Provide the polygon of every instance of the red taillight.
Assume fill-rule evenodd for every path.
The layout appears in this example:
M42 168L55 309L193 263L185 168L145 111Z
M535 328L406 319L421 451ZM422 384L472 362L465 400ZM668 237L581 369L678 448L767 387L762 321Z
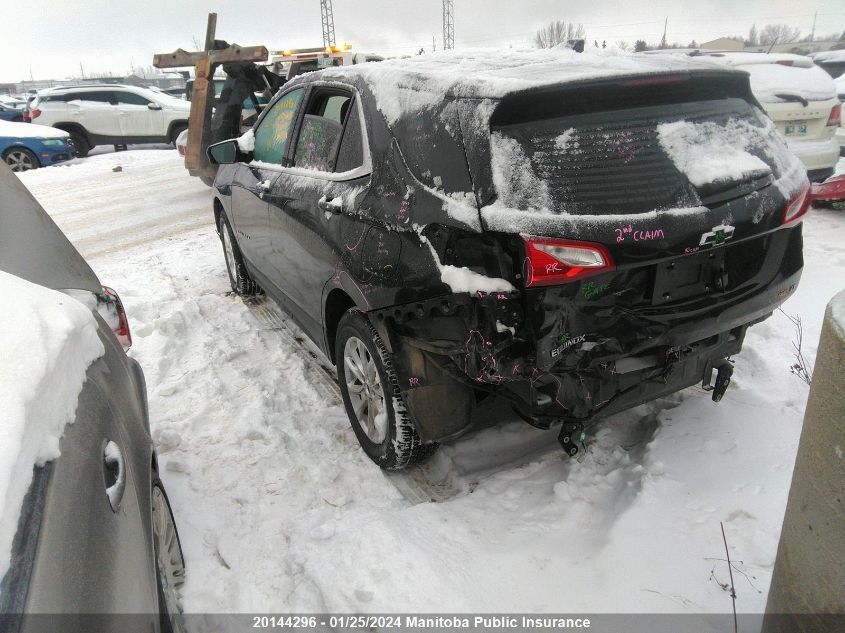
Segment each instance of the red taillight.
M31 122L31 118L30 114L28 110L24 110L22 114L22 121L25 122Z
M38 117L42 114L42 110L35 108L37 109L33 109L30 111L30 115L31 119L34 119Z
M111 288L103 286L103 292L108 304L107 314L102 316L111 327L118 340L126 352L131 346L132 342L130 330L127 317L121 300L117 293Z
M774 62L777 64L785 66L790 66L790 67L794 65L794 61L792 60L781 60Z
M802 216L806 214L810 206L811 200L810 194L811 188L808 184L789 200L786 206L782 223L785 225L795 223L801 220Z
M831 127L839 127L841 124L841 112L842 104L840 103L832 107L826 126Z
M558 239L529 236L523 236L526 255L526 286L538 286L559 285L615 269L607 248L599 244Z

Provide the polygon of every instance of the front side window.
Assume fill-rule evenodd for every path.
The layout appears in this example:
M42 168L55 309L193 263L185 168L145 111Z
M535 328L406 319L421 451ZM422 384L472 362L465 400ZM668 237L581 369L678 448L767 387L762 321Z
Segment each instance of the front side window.
M269 109L255 131L254 159L258 161L282 165L284 160L287 143L303 93L303 89L296 89L285 95Z
M335 91L318 91L310 100L299 134L294 155L294 166L302 168L326 172L345 172L363 164L361 140L360 122L352 95Z
M118 91L116 93L118 104L137 105L147 107L151 102L147 99L134 93Z

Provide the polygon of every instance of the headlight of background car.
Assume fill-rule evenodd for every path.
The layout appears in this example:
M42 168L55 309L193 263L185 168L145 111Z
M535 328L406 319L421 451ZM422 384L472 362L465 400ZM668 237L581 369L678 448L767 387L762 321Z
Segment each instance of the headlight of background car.
M45 139L41 141L44 146L53 147L60 147L65 145L65 141L62 139Z

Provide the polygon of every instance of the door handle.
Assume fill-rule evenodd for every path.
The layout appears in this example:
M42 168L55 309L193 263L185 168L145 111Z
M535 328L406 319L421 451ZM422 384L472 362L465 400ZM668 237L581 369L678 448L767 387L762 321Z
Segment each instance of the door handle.
M325 195L318 200L318 207L323 210L335 214L340 214L343 210L342 200L338 198L328 198Z
M123 454L119 446L114 441L107 441L103 448L102 462L105 490L110 506L114 512L118 511L125 491L126 481L126 471Z

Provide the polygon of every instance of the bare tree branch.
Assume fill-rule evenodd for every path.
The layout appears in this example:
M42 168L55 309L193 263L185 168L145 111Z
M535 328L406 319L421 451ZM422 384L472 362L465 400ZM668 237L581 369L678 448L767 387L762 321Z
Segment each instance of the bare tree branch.
M536 48L550 48L566 42L573 39L583 39L585 32L583 24L577 25L563 21L552 21L537 31L535 35L534 41Z

